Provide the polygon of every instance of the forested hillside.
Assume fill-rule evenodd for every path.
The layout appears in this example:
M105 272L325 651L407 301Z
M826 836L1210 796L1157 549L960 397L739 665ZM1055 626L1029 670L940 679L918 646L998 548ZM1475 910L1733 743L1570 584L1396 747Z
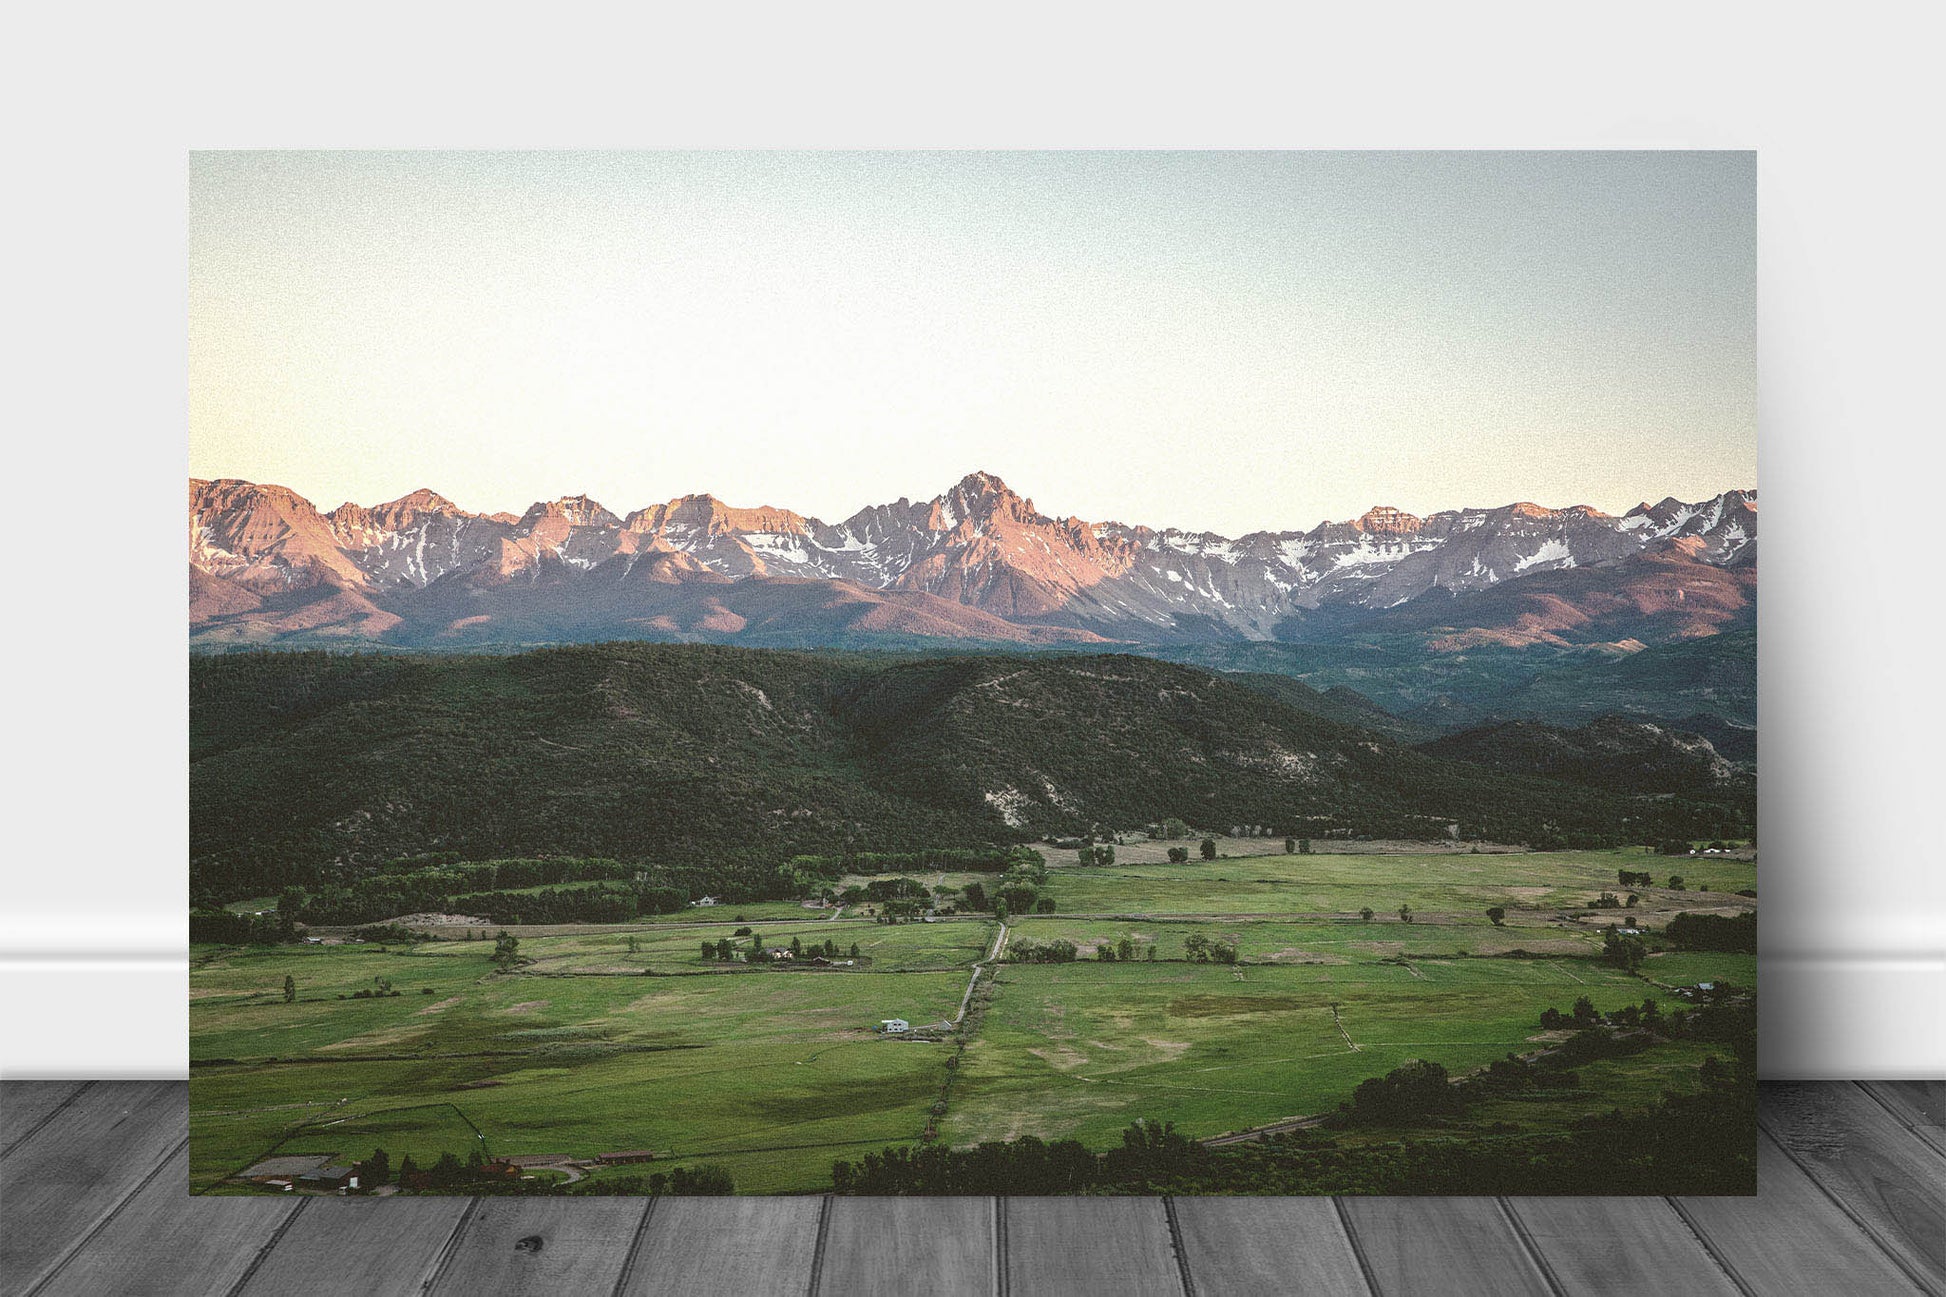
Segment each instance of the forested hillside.
M1466 835L1553 845L1618 843L1741 830L1737 809L1678 797L1641 798L1543 779L1514 777L1413 751L1376 733L1301 712L1278 698L1200 669L1127 655L904 658L616 643L503 656L396 657L262 652L191 660L192 883L206 895L238 897L350 878L424 852L464 861L574 855L643 864L653 884L756 896L776 887L776 866L793 855L983 846L1179 817L1202 829L1254 825L1276 834L1402 836Z

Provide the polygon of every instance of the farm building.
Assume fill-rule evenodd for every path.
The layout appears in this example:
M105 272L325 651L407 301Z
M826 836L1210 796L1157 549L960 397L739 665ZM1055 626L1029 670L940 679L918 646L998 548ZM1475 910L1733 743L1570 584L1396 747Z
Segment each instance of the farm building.
M712 907L719 904L718 899L712 896L703 896L689 903L696 907Z
M604 1164L622 1164L648 1162L656 1159L657 1155L653 1150L630 1150L599 1154L595 1160Z
M359 1179L353 1166L340 1164L323 1166L298 1176L295 1182L297 1188L314 1192L332 1192L348 1188L355 1189L359 1187Z
M911 1031L910 1022L901 1018L893 1018L882 1020L880 1030L887 1034L902 1034Z
M264 1159L237 1173L234 1179L269 1187L288 1190L301 1177L317 1171L331 1164L334 1154L317 1155L276 1156Z

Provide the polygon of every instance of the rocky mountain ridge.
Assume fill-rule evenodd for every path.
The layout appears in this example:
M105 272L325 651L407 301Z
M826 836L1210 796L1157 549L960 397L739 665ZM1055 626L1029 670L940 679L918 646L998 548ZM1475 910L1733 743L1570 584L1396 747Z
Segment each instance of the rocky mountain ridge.
M1353 520L1235 537L1047 515L992 474L972 473L932 500L870 506L835 525L779 507L736 508L704 493L618 514L584 495L534 503L522 515L474 513L427 489L373 507L347 503L324 513L287 488L228 479L190 481L191 634L216 641L262 642L292 635L464 643L595 638L732 637L800 628L805 637L867 633L1038 642L1158 642L1294 638L1339 623L1429 629L1505 643L1705 634L1744 618L1755 603L1756 492L1731 490L1696 504L1669 499L1614 517L1585 506L1546 508L1528 503L1415 515L1382 505Z

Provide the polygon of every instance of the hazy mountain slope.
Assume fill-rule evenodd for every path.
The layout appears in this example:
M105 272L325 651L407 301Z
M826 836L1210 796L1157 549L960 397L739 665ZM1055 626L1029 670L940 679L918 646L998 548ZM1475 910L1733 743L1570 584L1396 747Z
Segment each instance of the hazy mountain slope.
M1647 648L1639 652L1594 663L1579 671L1535 674L1522 685L1507 692L1499 702L1505 715L1593 716L1608 712L1632 713L1675 720L1705 713L1754 728L1757 721L1757 631L1753 627Z
M1341 685L1322 692L1291 676L1259 672L1226 673L1225 678L1272 697L1294 710L1346 725L1367 729L1400 743L1417 744L1438 736L1436 729L1386 711L1356 691Z
M1532 645L1513 647L1491 644L1456 650L1431 649L1424 635L1351 635L1323 642L1215 644L1158 647L1158 655L1211 669L1287 675L1323 692L1348 686L1392 714L1438 732L1452 732L1502 720L1526 718L1575 727L1610 712L1670 723L1696 732L1700 713L1743 728L1753 749L1756 718L1756 635L1753 629L1738 629L1651 647Z
M1739 770L1702 735L1618 716L1605 716L1577 729L1563 729L1531 721L1511 721L1450 735L1419 745L1420 753L1477 764L1502 773L1533 775L1637 793L1693 793L1714 788L1725 796L1754 801L1755 781Z

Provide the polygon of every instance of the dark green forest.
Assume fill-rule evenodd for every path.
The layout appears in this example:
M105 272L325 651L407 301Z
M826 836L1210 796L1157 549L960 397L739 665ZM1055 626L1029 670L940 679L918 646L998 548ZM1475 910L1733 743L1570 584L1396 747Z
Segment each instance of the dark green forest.
M1244 823L1303 838L1464 836L1558 848L1748 835L1749 806L1712 788L1650 796L1500 772L1415 751L1380 733L1300 709L1303 694L1270 692L1204 669L1127 655L901 657L622 643L478 656L252 652L191 659L191 889L204 900L264 895L295 884L317 892L421 864L571 858L620 862L633 885L750 899L776 894L779 866L794 856L996 850L1044 836L1136 827L1172 816L1213 831ZM502 879L445 894L508 891Z

